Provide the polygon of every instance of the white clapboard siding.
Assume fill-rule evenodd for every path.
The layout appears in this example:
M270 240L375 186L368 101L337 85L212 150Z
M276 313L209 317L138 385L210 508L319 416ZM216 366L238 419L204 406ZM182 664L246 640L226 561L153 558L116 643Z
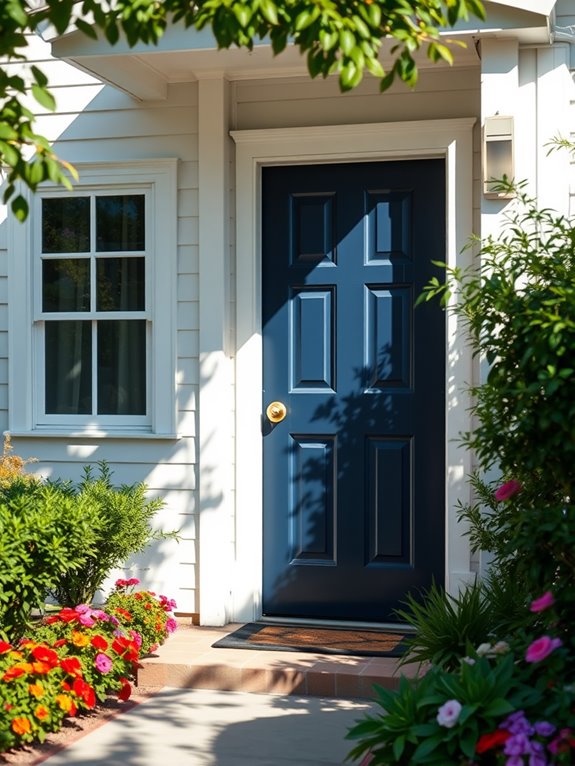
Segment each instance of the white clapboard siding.
M160 540L137 558L138 575L145 586L178 599L181 611L197 611L197 476L196 411L198 376L198 195L197 86L193 83L177 83L168 87L167 99L142 103L51 56L49 45L33 35L29 40L28 57L40 66L47 76L59 108L53 115L29 98L29 104L37 116L37 130L51 140L57 153L71 163L140 160L174 157L178 159L178 298L177 317L183 321L178 325L177 394L179 440L66 438L13 438L14 449L24 457L35 457L39 461L29 467L32 472L53 478L65 478L77 481L82 477L84 465L106 459L113 473L113 482L119 484L143 481L149 486L149 495L163 497L165 506L154 519L154 526L165 531L181 529L181 543ZM9 290L6 284L6 227L0 218L0 430L7 428L7 297ZM22 65L17 62L10 66L15 71L22 71Z

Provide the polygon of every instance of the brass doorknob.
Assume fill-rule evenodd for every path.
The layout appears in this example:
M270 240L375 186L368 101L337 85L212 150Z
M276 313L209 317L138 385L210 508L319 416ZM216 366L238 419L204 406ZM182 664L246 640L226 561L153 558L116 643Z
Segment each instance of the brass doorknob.
M279 423L286 417L287 413L287 409L284 403L278 401L274 401L269 404L266 410L266 414L268 419L273 423Z

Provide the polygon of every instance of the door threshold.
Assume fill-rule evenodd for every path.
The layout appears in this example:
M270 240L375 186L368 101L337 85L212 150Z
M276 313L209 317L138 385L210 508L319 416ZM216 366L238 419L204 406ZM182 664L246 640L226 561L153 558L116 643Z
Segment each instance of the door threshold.
M300 626L318 627L348 629L373 630L385 631L390 630L413 634L417 631L413 626L405 623L398 623L358 621L350 621L308 618L288 617L277 617L264 615L257 620L258 623Z

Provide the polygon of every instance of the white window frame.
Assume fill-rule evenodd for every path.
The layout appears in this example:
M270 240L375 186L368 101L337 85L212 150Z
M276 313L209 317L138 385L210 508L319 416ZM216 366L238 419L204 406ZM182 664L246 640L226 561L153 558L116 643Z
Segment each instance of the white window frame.
M44 324L41 308L41 201L43 197L64 196L63 188L44 183L35 196L24 190L30 206L30 213L24 225L11 218L9 248L9 429L14 435L55 436L88 436L176 437L176 304L177 250L177 159L77 164L80 178L69 195L146 193L146 304L145 317L147 324L147 416L94 416L46 415L44 411L44 373L43 344L40 340ZM123 318L123 314L103 315L101 318Z

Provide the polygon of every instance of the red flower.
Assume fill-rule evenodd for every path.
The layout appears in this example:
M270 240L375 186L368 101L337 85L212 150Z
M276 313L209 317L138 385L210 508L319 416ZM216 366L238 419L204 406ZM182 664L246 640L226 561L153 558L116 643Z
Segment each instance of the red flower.
M82 668L80 660L76 657L67 657L62 659L60 664L65 673L75 676L81 676L82 672Z
M91 645L95 648L100 651L105 651L108 647L108 643L105 638L100 635L95 635L91 641Z
M4 641L0 641L0 654L3 654L9 651L13 648L11 644Z
M77 697L82 699L88 708L93 708L96 703L96 699L94 690L90 685L80 678L76 678L73 683L72 688Z
M66 645L67 641L67 639L63 638L54 642L52 646L56 648Z
M59 619L63 621L68 623L78 621L80 616L75 610L67 607L64 607L58 615Z
M47 617L43 621L47 624L53 624L60 621L60 619L57 615L54 615Z
M31 653L35 660L47 664L51 667L54 667L58 664L59 660L57 653L52 649L44 645L40 645L32 649Z
M8 682L25 674L26 671L20 667L13 666L9 667L2 677L2 681Z
M118 693L118 698L122 701L126 701L130 698L132 690L131 686L127 679L123 678L119 678L122 685Z
M509 499L522 490L522 484L516 480L512 479L499 487L495 493L495 498L497 502L505 501Z
M480 754L505 743L511 735L511 733L505 730L497 730L493 732L484 734L478 740L475 750L479 754Z

